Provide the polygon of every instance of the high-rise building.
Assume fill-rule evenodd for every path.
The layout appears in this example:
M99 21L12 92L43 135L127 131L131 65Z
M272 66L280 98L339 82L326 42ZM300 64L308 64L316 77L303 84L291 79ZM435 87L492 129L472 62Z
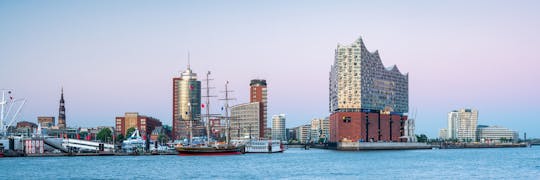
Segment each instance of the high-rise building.
M261 127L265 124L261 124L260 115L261 108L260 107L262 104L259 102L251 102L253 103L248 103L236 105L231 108L230 133L232 139L255 138L263 138L264 134L260 135Z
M181 139L188 138L190 129L194 128L194 132L193 136L199 136L203 135L204 131L199 129L194 127L198 127L204 126L202 122L200 117L201 111L201 82L197 80L197 74L192 72L188 64L187 69L182 73L180 77L174 77L173 80L173 136L174 139Z
M261 104L259 114L260 112L260 119L259 117L260 122L259 131L259 137L265 137L265 128L267 128L267 84L266 80L262 79L252 79L250 83L250 103L258 102Z
M459 114L457 110L455 110L448 113L448 122L447 134L449 135L445 136L449 139L456 139L458 138L459 120L458 116Z
M272 119L272 139L275 140L287 141L287 137L286 130L285 126L286 120L285 114L281 114L279 115L274 115Z
M66 121L65 106L64 102L65 104L63 93L63 87L61 91L61 96L59 108L58 123L58 125L57 125L59 129L65 129L66 127Z
M330 120L330 142L338 142L345 139L355 141L407 141L407 138L402 138L404 135L404 124L407 119L408 105L408 74L402 74L399 70L396 65L385 68L377 51L373 52L369 52L363 42L361 37L350 45L338 45L335 51L335 58L334 63L331 67L329 82L329 109L331 113Z
M116 125L115 129L117 134L121 134L125 136L126 137L131 135L132 134L127 134L128 129L133 127L138 129L141 135L141 136L146 137L146 135L150 135L155 128L158 127L162 126L162 125L161 121L155 118L146 116L140 115L136 112L126 112L124 117L116 117L115 121Z
M456 110L448 113L448 138L453 139L457 139L461 141L465 141L468 142L477 140L476 132L477 134L478 111L475 109L462 109Z

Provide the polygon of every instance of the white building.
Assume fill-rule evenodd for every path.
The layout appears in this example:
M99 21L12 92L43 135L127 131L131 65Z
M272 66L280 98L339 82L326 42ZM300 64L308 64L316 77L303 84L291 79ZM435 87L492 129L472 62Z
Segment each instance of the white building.
M448 130L443 128L444 129L440 129L439 134L439 138L442 139L448 139Z
M402 74L395 65L387 67L384 66L379 55L378 51L373 52L369 52L363 42L361 37L349 45L344 45L338 44L335 54L335 60L331 68L329 80L330 85L329 90L329 99L330 97L329 108L330 112L360 112L360 109L375 110L391 109L392 112L404 113L408 112L408 74Z
M478 110L474 109L460 109L460 110L449 112L448 117L448 128L447 130L448 134L448 138L455 139L462 141L477 141L477 130L478 114Z
M318 142L321 138L325 142L328 140L329 136L329 126L330 126L328 117L326 118L316 118L312 119L311 123L310 138L312 140L315 142Z
M457 133L459 128L459 121L457 109L453 111L448 113L448 122L447 133L448 133L446 137L448 138L446 139L457 139L458 137Z
M274 115L272 119L272 139L275 140L287 141L286 135L285 120L286 122L285 114L282 114L278 115Z
M407 142L417 142L417 138L415 132L415 119L411 119L413 118L406 120L403 127L404 127L404 134L403 138L406 138Z
M296 136L297 140L301 143L309 143L311 141L310 136L311 129L311 125L301 125L300 127L299 125L297 132L296 131Z
M231 112L230 127L231 131L230 133L232 139L240 139L259 138L261 124L260 123L260 112L261 108L260 107L261 103L257 102L248 103L236 105L231 108Z
M507 128L498 126L487 126L479 125L477 129L478 131L478 140L483 143L501 143L501 141L512 142L517 142L518 140L518 132L516 131L511 130Z

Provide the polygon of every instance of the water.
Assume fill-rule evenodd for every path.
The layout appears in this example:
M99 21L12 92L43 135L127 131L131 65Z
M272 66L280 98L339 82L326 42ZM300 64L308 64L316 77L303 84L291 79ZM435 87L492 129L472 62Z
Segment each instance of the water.
M48 157L0 158L0 179L159 179L540 179L540 147L527 148L471 149L425 150L379 151L346 152L316 149L306 150L292 148L281 154L249 154L233 156L120 156L94 157Z

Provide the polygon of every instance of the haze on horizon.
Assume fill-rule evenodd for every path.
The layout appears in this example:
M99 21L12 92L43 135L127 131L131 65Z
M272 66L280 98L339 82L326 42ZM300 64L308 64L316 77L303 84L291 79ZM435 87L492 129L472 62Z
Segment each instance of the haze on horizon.
M446 128L447 114L451 110L469 107L479 109L479 124L498 125L519 131L521 138L526 131L529 137L540 137L539 104L540 48L540 22L539 1L406 1L384 2L360 1L271 1L263 2L241 1L158 1L0 1L0 88L13 88L15 98L25 97L29 100L21 113L21 120L36 122L37 116L57 116L60 90L64 86L68 127L93 127L101 125L113 126L115 117L130 111L158 118L165 124L171 124L172 94L172 79L186 69L188 50L191 55L191 67L201 80L206 71L212 71L214 95L223 96L224 83L228 80L237 100L231 104L248 102L249 79L263 78L268 80L269 122L272 115L283 113L287 114L287 128L309 123L312 118L328 117L328 77L337 44L349 44L361 36L370 51L378 50L385 66L397 65L402 73L409 73L409 108L417 110L416 133L436 137L440 128ZM222 105L216 98L212 102L216 113Z

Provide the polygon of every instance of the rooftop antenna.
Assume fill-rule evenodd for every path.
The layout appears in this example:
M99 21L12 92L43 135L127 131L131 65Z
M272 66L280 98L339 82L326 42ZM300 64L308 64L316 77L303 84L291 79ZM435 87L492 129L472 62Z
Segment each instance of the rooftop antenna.
M188 49L188 58L187 56L188 60L187 69L190 69L190 53Z

